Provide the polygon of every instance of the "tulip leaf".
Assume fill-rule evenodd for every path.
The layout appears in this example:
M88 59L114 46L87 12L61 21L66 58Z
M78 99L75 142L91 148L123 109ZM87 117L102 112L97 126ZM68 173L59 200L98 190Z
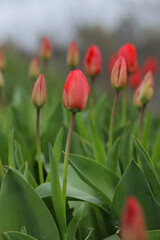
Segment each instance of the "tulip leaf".
M75 233L76 235L76 232L79 222L81 219L83 212L84 208L84 204L82 204L78 209L74 216L71 220L68 227L68 231L67 240L75 240L76 238Z
M106 204L111 205L111 203L114 193L116 187L118 183L119 179L111 170L99 163L89 158L74 154L70 154L69 157L70 163L73 168L82 179L84 181L99 194L100 197Z
M27 233L28 234L40 240L46 239L51 240L53 239L53 235L55 240L59 240L60 239L58 231L55 222L48 209L44 203L31 186L31 185L27 183L21 175L15 170L9 169L3 180L1 188L0 201L0 228L2 232L11 231L20 231L21 227L25 226Z
M2 233L2 239L5 240L38 240L38 239L26 234L14 231L13 232L11 231L7 232Z
M142 167L145 175L149 183L149 184L154 196L160 204L160 186L156 172L150 158L148 154L136 138L134 138L135 145L137 150Z
M14 141L13 143L14 139L14 128L12 128L12 130L10 132L8 140L8 163L10 167L15 167L14 156Z
M119 150L119 146L121 138L120 136L115 142L109 152L107 157L108 159L107 163L107 167L111 169L113 172L117 174L117 176L120 176L120 170L118 158Z
M16 164L18 167L19 168L24 162L24 161L22 153L20 144L15 140L14 139L15 153L15 160Z
M66 218L65 211L64 200L62 194L59 178L57 163L53 152L52 147L49 143L49 148L50 166L50 171L51 177L50 175L51 181L51 191L53 206L55 213L58 225L62 239L65 239L65 237L67 233Z
M69 167L68 165L68 172L67 189L66 196L67 194L67 199L74 201L78 200L88 202L93 204L94 205L99 207L105 211L107 211L103 202L99 199L98 199L97 195L94 190L93 190L83 181L80 178L70 165ZM36 190L40 197L43 198L50 197L51 195L51 190L50 183L46 183L41 185L36 189ZM63 166L61 163L60 167L60 171L59 173L61 182L62 182L63 176Z
M159 228L160 216L160 206L155 199L151 191L146 178L142 171L141 170L136 163L132 160L129 164L120 181L115 192L112 205L113 215L112 213L114 223L118 226L119 219L122 213L122 210L124 206L127 197L132 195L136 197L140 203L144 211L145 217L146 217L147 229L154 229ZM115 219L117 219L117 221L115 221Z
M120 238L115 234L116 235L112 235L102 240L120 240Z
M149 141L148 142L149 138L149 134L151 126L151 111L148 111L147 115L145 119L144 128L142 138L142 144L145 149L147 149L147 145Z
M86 130L86 126L82 117L82 114L77 114L76 117L75 121L79 135L86 140L89 140L88 133Z
M159 240L160 238L160 230L151 230L153 231L149 231L147 232L148 238L150 240Z
M154 165L155 165L158 160L158 159L160 155L159 147L160 139L160 129L159 129L157 134L153 149L152 153L152 157L151 158Z
M64 129L62 126L58 133L56 138L55 141L54 145L53 150L57 164L57 167L59 167L60 160L61 154L61 148L64 131Z
M33 188L36 188L37 186L37 184L32 174L29 170L28 168L27 170L28 166L27 165L26 167L26 163L24 162L19 169L19 173L20 171L23 175L25 179L26 173L28 175L28 179L27 179L30 184L31 184ZM28 163L27 164L28 165Z
M8 140L6 136L5 134L4 136L4 133L0 131L0 141L1 139L0 144L0 149L1 149L0 153L0 157L3 164L8 164Z
M104 149L104 147L99 137L95 127L91 118L90 119L90 123L91 135L91 139L93 144L93 148L96 161L105 165L107 161L107 158L106 153Z

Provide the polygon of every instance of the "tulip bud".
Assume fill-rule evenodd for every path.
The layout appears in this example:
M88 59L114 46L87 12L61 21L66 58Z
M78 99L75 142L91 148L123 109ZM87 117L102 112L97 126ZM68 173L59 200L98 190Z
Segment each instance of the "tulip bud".
M126 62L125 60L121 55L116 61L113 67L111 75L111 84L114 89L119 92L121 90L126 86L127 82L127 73Z
M143 67L144 69L144 73L148 73L146 72L150 71L153 73L151 74L156 74L158 69L158 63L157 59L153 57L149 57L145 62Z
M35 106L35 107L39 109L40 108L45 104L46 100L46 90L45 79L43 74L41 74L37 80L34 86L32 94L32 101Z
M132 74L129 78L129 85L133 88L137 88L140 83L142 79L142 70L139 68L138 68L135 73Z
M142 82L140 86L140 88L139 97L141 101L143 104L147 104L151 99L153 95L154 91L154 82L153 78L152 73L150 70L144 77Z
M40 66L39 59L36 57L32 59L29 67L29 77L34 78L38 77L38 76L40 72Z
M67 65L72 68L74 68L72 69L76 68L79 62L79 51L77 45L75 41L72 41L69 47L67 55Z
M134 94L133 99L133 103L137 108L141 108L143 105L143 104L140 99L140 89L141 85L139 85Z
M112 70L115 63L117 59L118 58L116 54L114 54L110 56L108 62L108 66L107 67L109 75L111 75Z
M84 69L87 74L92 77L94 77L100 73L101 71L102 64L101 61L101 54L99 49L96 45L92 45L87 51L84 59Z
M87 80L83 74L80 70L73 70L75 71L71 71L67 78L67 79L64 86L62 101L65 108L70 111L74 113L81 111L83 111L85 108L88 97L89 91L89 86Z
M143 212L141 207L138 201L133 197L128 197L126 204L123 211L121 222L121 239L124 240L147 240L147 236L145 222Z
M137 68L137 56L136 47L133 45L129 43L128 43L124 45L119 49L118 54L118 56L123 56L125 58L127 65L127 70L128 74L131 74L135 72Z
M4 85L4 80L2 72L0 70L0 90Z
M4 70L6 66L6 59L4 54L1 50L0 55L0 70Z
M42 44L40 50L40 55L42 59L47 60L51 58L52 54L52 49L51 44L48 38L46 37L44 37L42 41Z

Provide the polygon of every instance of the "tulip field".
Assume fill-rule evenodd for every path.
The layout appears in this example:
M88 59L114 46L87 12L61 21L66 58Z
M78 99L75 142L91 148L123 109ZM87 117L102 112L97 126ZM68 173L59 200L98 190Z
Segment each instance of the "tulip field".
M155 77L157 73L158 63L153 57L148 58L142 68L138 64L138 52L133 44L127 43L120 47L108 60L105 83L108 76L112 89L98 96L96 87L102 70L103 61L99 47L95 45L88 46L85 56L81 56L76 42L71 42L66 55L66 68L57 73L52 65L54 54L53 47L48 38L44 36L36 57L30 58L16 53L11 49L4 48L0 49L0 184L0 239L5 240L116 240L160 240L160 130L159 126L160 114L154 115L150 104L154 95ZM83 67L79 63L79 59L83 57Z

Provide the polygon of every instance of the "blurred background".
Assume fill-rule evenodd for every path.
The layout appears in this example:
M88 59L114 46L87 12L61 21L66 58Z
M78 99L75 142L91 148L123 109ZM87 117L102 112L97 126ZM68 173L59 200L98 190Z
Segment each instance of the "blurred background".
M63 86L69 71L66 65L66 56L68 47L72 39L76 41L80 51L80 64L79 68L83 70L83 58L88 47L93 44L98 45L102 53L103 65L102 72L96 82L96 91L98 95L107 91L112 93L107 70L107 64L110 55L117 52L120 46L128 42L130 42L137 47L138 59L138 63L141 67L148 57L153 56L160 62L160 20L159 16L160 10L160 0L113 0L66 0L11 0L0 0L0 45L4 50L7 60L7 70L5 76L6 85L5 88L5 103L10 102L14 95L15 86L20 87L25 84L27 90L30 86L28 83L28 70L30 59L37 55L43 37L46 36L50 39L53 47L53 56L50 65L50 72L52 72L49 78L48 85L49 96L53 97L54 93L56 94L58 87L62 91L61 87ZM155 113L160 107L156 104L159 99L159 94L156 87L155 97L152 103ZM155 75L155 85L159 86L159 70ZM16 92L16 99L19 97Z

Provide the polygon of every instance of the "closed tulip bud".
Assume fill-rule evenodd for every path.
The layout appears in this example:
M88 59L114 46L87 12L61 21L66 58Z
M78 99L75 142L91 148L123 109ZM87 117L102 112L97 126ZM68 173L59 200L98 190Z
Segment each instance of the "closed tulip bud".
M114 54L109 57L109 58L107 67L109 75L111 75L112 70L115 63L117 59L118 58L116 54Z
M119 92L121 90L126 86L127 82L127 73L126 62L125 60L121 55L116 61L113 67L111 75L111 84L114 89Z
M46 100L46 88L44 75L42 75L44 74L40 75L35 84L33 89L32 96L32 101L36 108L39 109L45 104Z
M133 99L133 103L136 107L140 109L143 105L143 104L140 99L140 87L142 86L139 85L134 94Z
M41 47L40 50L40 55L42 59L47 60L51 58L52 54L52 47L50 42L48 38L46 37L44 37L42 41Z
M88 97L89 91L89 86L87 80L83 74L80 70L73 70L75 71L71 71L67 78L67 79L64 86L62 101L65 108L70 111L74 113L81 111L83 111L85 108Z
M6 59L4 54L1 50L0 53L0 70L4 70L6 67Z
M76 68L79 62L79 51L77 45L75 41L72 41L69 47L67 55L67 65L73 69Z
M146 72L151 71L153 75L157 73L158 67L158 60L154 57L149 57L145 62L143 66L144 70L144 73L148 73Z
M140 88L139 97L141 101L143 104L147 104L151 99L153 97L154 89L154 82L153 78L152 73L150 70L144 77L142 83L141 82Z
M39 59L36 57L32 59L29 67L29 77L34 78L38 77L38 76L40 72L40 66Z
M135 73L132 74L129 79L129 85L133 88L137 88L141 82L142 78L142 70L139 68L138 68Z
M100 74L102 66L101 54L99 49L96 45L92 45L87 51L84 59L84 69L87 74L92 77L94 77L99 74Z
M0 90L4 85L4 80L2 72L0 70Z
M128 74L131 74L135 72L137 68L137 56L136 47L133 45L129 43L128 43L124 45L119 49L118 54L118 56L123 56L125 58L127 65L127 70Z
M121 222L121 239L124 240L146 240L148 239L147 236L145 222L143 212L141 207L138 201L133 197L128 197L126 204L123 211Z

